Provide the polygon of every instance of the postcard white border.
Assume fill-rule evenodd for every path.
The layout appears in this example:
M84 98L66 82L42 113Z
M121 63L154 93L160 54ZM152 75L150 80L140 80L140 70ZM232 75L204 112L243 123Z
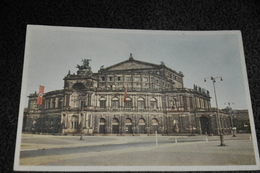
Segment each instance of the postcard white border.
M167 34L176 34L180 35L184 34L189 35L197 35L236 34L238 38L240 49L240 55L242 67L244 78L244 86L245 84L247 98L246 98L248 105L252 105L251 103L246 68L241 32L239 31L179 31L145 30L138 30L116 29L85 28L73 27L42 26L38 25L28 25L27 28L24 60L23 75L20 102L17 133L15 152L14 169L16 171L225 171L258 170L260 169L259 157L259 153L258 149L254 122L253 117L252 107L249 107L249 114L252 132L253 143L254 147L255 155L256 165L246 165L224 166L20 166L19 163L21 140L22 125L23 117L23 113L25 105L24 101L27 96L24 94L27 81L26 71L28 70L28 58L26 58L28 55L30 46L28 40L31 39L31 29L55 30L59 29L61 31L75 31L79 32L92 31L101 32L106 31L118 33L126 33L128 32L146 34L156 33Z

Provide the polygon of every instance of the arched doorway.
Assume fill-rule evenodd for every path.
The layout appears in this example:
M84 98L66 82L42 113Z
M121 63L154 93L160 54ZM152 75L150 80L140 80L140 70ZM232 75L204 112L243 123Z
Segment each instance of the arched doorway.
M203 115L200 119L201 127L202 134L209 134L209 118L208 118L204 116Z
M154 117L151 121L151 134L155 134L156 130L158 133L158 120L155 118Z
M112 123L112 133L114 134L118 134L119 132L119 120L117 118L113 118Z
M127 118L125 123L126 125L126 134L132 134L132 120L129 118Z
M101 134L105 134L105 119L103 118L101 118L99 124L99 133Z
M139 130L140 135L141 134L145 134L145 121L142 117L141 120L140 118L138 122Z

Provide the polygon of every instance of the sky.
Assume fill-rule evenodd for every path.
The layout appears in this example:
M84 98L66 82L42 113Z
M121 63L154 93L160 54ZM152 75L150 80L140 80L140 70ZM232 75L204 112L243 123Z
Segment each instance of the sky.
M251 107L243 52L241 35L239 31L168 31L134 30L106 29L86 28L64 27L45 26L29 25L27 30L22 90L21 97L21 101L26 101L24 107L27 107L28 94L39 90L39 85L45 86L45 92L62 89L64 83L63 78L67 75L69 70L72 74L77 72L76 64L82 64L81 59L91 59L90 64L94 73L98 71L103 64L106 67L127 60L131 52L134 59L141 61L159 64L163 61L167 67L171 68L177 72L181 71L184 75L184 88L193 88L194 84L204 88L209 91L212 98L211 103L212 107L216 107L212 81L208 78L206 83L203 78L218 77L222 77L224 81L216 80L216 90L219 109L226 108L228 102L230 102L233 109L248 109Z

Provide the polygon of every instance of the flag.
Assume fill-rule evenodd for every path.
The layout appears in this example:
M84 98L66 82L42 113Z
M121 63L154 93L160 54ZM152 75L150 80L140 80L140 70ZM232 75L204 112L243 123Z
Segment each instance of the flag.
M126 84L124 96L124 102L126 102L127 94L128 86L127 82Z
M39 91L38 96L37 105L42 105L43 100L44 86L39 86Z

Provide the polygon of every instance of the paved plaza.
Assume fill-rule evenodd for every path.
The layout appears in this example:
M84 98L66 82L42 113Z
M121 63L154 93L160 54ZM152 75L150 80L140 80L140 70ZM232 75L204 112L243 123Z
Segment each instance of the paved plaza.
M79 136L61 136L43 135L23 134L22 139L20 158L20 165L33 165L66 166L187 166L224 165L255 165L255 158L252 140L250 134L239 134L237 138L230 135L223 136L226 146L219 146L220 143L219 136L157 136L157 144L155 136L83 136L84 140L79 140Z

